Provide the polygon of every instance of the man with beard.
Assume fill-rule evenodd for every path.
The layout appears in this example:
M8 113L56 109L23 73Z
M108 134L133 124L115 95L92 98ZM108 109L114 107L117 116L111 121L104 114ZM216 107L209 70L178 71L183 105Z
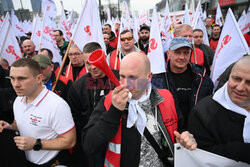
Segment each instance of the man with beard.
M213 51L217 51L216 50L219 40L221 31L221 27L218 25L214 25L212 28L212 34L209 42L210 46L213 50Z
M33 42L34 41L32 41L28 39L27 39L23 41L22 45L22 49L24 53L24 57L28 58L32 58L33 57L37 54L35 50L35 46Z
M137 43L134 45L136 46L141 50L147 55L148 52L149 42L150 28L147 26L145 25L141 27L140 30L139 35L139 39Z

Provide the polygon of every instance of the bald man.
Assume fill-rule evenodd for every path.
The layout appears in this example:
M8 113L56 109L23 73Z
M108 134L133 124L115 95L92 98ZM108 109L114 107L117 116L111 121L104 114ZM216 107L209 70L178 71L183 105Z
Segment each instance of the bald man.
M152 73L150 70L150 64L149 60L145 54L137 52L133 52L122 58L120 69L120 79L121 85L117 87L98 103L92 114L88 123L83 130L83 146L86 152L90 154L95 154L98 150L107 148L104 160L104 165L109 166L153 166L172 165L167 159L173 155L173 145L176 135L176 140L189 149L195 149L197 145L192 135L186 131L180 134L176 131L182 127L177 127L178 118L175 108L174 100L171 94L168 90L156 90L151 84ZM164 157L159 157L151 143L156 141L156 145L160 144L161 152L164 153ZM166 145L158 141L165 141ZM128 97L131 92L132 98ZM149 138L154 139L149 142Z
M35 56L36 55L35 46L33 42L34 41L32 41L28 39L26 40L24 40L22 44L22 49L24 53L24 57L29 58L31 58Z
M197 141L199 148L233 159L237 161L241 161L250 164L250 65L250 56L245 56L238 61L234 66L230 75L228 82L222 87L211 97L207 97L201 100L193 110L190 116L189 126L188 124L189 129L194 135Z

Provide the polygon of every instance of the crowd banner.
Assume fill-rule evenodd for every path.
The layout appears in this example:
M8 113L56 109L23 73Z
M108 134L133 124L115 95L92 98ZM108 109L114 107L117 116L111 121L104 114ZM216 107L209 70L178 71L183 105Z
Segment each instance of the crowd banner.
M233 160L216 154L202 150L197 148L197 149L191 151L185 148L178 143L177 143L174 145L175 149L174 154L175 152L174 166L177 167L185 167L183 166L192 167L249 167L249 165L245 163L241 162L237 162Z
M16 36L20 38L22 36L26 36L25 32L22 25L19 21L16 15L15 14L14 10L11 10L11 23L13 31L15 35Z
M195 29L201 29L203 32L203 43L209 46L209 41L207 31L204 23L201 16L198 18L198 19Z
M58 27L58 29L62 31L63 33L63 35L66 41L69 41L71 39L71 35L70 28L68 24L68 22L66 18L63 6L62 7L60 21Z
M186 24L191 25L190 16L189 15L189 11L187 3L185 5L185 14L183 20L183 24Z
M39 49L40 40L42 33L41 35L42 31L42 22L39 16L37 15L35 18L34 24L33 27L31 39L35 45L36 47L36 51L40 50Z
M232 11L229 7L225 21L224 27L221 33L217 47L215 53L212 67L211 76L210 76L216 88L218 84L219 76L224 72L227 67L236 61L240 59L243 55L248 53L249 49L247 44L237 23Z

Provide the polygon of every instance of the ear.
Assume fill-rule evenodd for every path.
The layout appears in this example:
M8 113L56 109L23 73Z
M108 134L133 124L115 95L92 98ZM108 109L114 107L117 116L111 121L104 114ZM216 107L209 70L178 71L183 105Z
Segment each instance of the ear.
M44 77L43 74L38 74L36 77L37 81L40 83L42 83L43 77Z
M153 73L151 71L148 75L148 81L146 82L150 83L152 79Z
M54 70L54 64L51 64L51 68L53 72Z

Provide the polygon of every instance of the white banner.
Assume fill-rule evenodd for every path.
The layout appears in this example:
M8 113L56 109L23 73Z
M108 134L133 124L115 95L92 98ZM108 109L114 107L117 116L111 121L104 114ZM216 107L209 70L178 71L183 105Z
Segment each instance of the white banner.
M63 35L66 41L69 41L71 39L71 35L70 28L68 24L68 22L65 15L64 9L62 6L60 21L58 25L58 29L60 29L63 33Z
M239 162L237 162L233 160L216 154L199 149L194 149L196 150L191 151L185 148L178 143L174 144L175 148L174 154L175 152L174 165L176 167L249 167L249 165L245 163Z
M185 5L185 16L184 14L183 24L186 24L191 25L190 16L189 15L189 11L187 3Z
M35 45L36 47L36 51L40 50L39 49L39 46L40 40L42 33L41 35L42 31L42 23L40 17L37 15L34 22L32 33L31 39Z
M44 15L46 10L46 12L48 17L53 18L53 19L56 18L57 14L57 10L56 5L54 1L55 0L42 0L42 12Z
M201 29L203 32L203 43L209 46L209 41L207 32L204 22L202 20L201 15L198 19L195 29Z
M12 28L14 32L15 36L19 37L23 36L27 36L26 35L23 28L21 23L19 21L17 17L14 12L14 10L12 10L11 13L11 22Z

